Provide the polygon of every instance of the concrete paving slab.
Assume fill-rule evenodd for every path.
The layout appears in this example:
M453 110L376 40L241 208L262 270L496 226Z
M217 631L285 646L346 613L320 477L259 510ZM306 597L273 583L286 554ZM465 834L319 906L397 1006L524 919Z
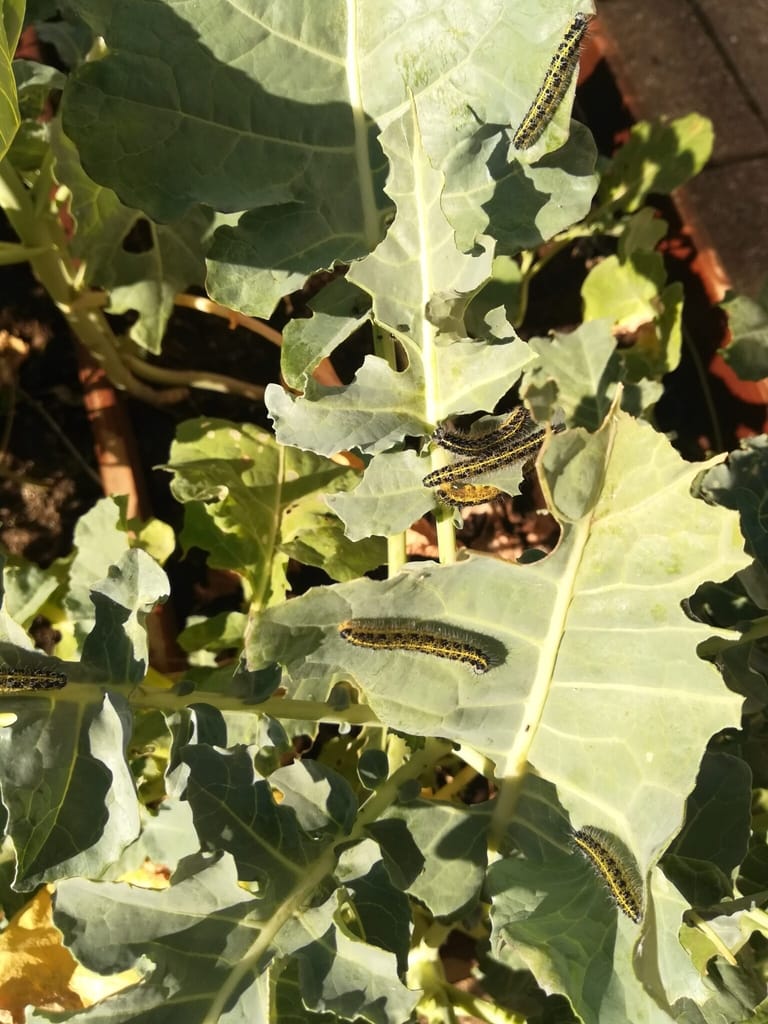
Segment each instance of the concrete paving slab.
M712 119L716 135L713 159L705 171L682 190L680 205L691 225L700 250L713 250L721 267L720 279L741 292L754 294L768 276L768 0L613 0L597 0L596 44L604 53L626 102L637 119L680 116L696 110Z
M625 96L640 119L663 116L675 117L695 111L710 117L715 127L716 137L714 159L719 162L753 156L761 150L768 151L768 129L749 101L695 3L687 0L604 0L597 4L599 18L609 41L609 56ZM718 4L712 0L713 13Z
M746 2L735 2L731 0L697 0L706 27L710 28L711 34L730 66L732 75L742 86L764 126L768 125L768 0L750 0Z
M733 287L739 291L754 295L768 278L768 157L707 168L699 175L685 186L685 206L690 209L695 230L700 225L716 252Z

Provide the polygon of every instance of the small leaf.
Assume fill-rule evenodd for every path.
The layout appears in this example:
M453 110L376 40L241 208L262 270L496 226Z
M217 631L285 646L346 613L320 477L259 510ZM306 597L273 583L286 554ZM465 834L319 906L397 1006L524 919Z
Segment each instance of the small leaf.
M741 380L756 381L768 376L768 306L759 300L754 300L748 297L732 295L720 304L728 316L731 335L731 342L720 350L722 356Z
M598 195L598 203L611 205L628 212L636 211L646 200L649 193L666 195L700 172L711 155L714 135L711 121L695 113L667 122L640 122L631 128L629 141L620 148L602 179Z

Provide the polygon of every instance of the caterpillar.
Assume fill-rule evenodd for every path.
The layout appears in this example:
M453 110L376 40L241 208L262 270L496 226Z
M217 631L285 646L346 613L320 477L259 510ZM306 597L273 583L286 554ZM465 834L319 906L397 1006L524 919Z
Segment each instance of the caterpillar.
M424 477L422 482L424 487L432 488L467 480L534 457L540 448L546 435L545 429L537 429L520 440L492 451L488 454L469 459L431 471Z
M627 851L619 848L616 840L606 832L591 826L585 826L581 830L573 832L571 838L576 849L587 858L597 874L604 883L613 901L622 912L634 922L640 924L643 914L643 884L636 866Z
M5 667L0 669L0 693L10 693L22 691L39 691L64 688L68 679L64 673L42 668L30 670L26 669Z
M349 643L357 646L379 650L401 650L422 653L463 663L480 675L499 663L499 659L492 650L487 638L482 638L451 626L404 619L361 619L349 619L338 626L339 635ZM484 640L484 647L476 641Z
M496 500L504 493L499 489L491 485L471 484L447 484L437 488L436 493L438 499L444 503L460 509L477 505Z
M578 63L580 45L590 20L590 15L579 13L574 16L549 65L543 82L530 107L512 137L512 144L519 150L528 149L540 138L565 96Z
M512 443L529 421L524 406L519 406L505 419L499 427L486 433L474 436L458 431L451 431L442 424L437 427L432 438L439 446L454 453L470 457L485 454Z

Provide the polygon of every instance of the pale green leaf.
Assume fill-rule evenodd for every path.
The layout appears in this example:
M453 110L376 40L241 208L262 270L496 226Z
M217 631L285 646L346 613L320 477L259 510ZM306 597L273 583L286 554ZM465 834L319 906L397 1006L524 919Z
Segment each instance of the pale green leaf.
M72 561L69 573L69 589L64 600L65 607L75 626L75 636L81 642L92 629L95 619L91 593L92 586L106 578L110 567L118 563L130 547L125 518L125 498L102 498L97 504L78 520L74 534L75 555Z
M162 568L142 549L129 549L116 564L110 565L106 579L98 582L91 588L91 596L95 609L94 627L83 643L82 658L92 672L97 672L103 682L138 683L145 677L149 659L146 631L146 618L158 603L164 602L170 594L168 578Z
M445 181L443 174L434 169L423 146L419 120L414 107L405 117L394 122L382 133L381 142L391 162L392 172L387 182L387 192L398 210L385 239L372 254L353 266L348 276L350 281L372 294L374 319L416 339L423 346L427 341L422 332L430 330L430 325L424 322L428 303L441 294L470 294L491 274L492 254L488 246L476 256L467 256L456 248L453 229L442 208L441 199Z
M595 435L572 431L552 437L540 460L555 513L565 523L559 547L547 558L532 564L511 565L473 556L451 567L418 563L384 583L366 580L313 592L267 613L252 637L249 656L253 665L279 660L286 668L285 686L306 699L325 699L334 673L353 675L377 716L389 726L415 735L440 736L473 746L496 762L498 775L523 770L527 761L556 786L577 827L587 822L614 832L633 851L643 874L681 823L685 798L692 787L703 746L712 733L738 721L739 698L727 693L713 668L697 659L696 647L710 629L685 617L680 604L705 578L725 578L745 564L735 516L691 498L690 487L700 468L683 462L665 439L646 425L619 413ZM454 625L476 636L479 647L493 639L507 651L502 664L476 677L464 665L400 650L369 650L349 644L338 634L339 623L354 617L407 618ZM683 712L689 725L683 735L676 725Z
M3 0L2 11L2 19L0 23L0 160L5 157L20 123L20 117L15 80L12 65L13 56L20 36L26 0Z
M77 9L110 48L105 58L80 67L65 90L64 126L79 147L88 174L116 191L127 205L146 210L157 220L171 220L198 202L223 211L250 211L235 230L225 229L214 250L216 294L261 312L312 270L370 252L381 238L386 167L377 136L408 117L412 100L429 131L425 139L428 160L446 173L446 193L462 222L461 248L470 248L489 220L485 209L497 195L510 220L502 224L507 244L535 244L586 213L594 187L594 148L578 130L573 147L535 162L510 163L504 127L524 113L573 11L565 0L554 0L543 13L537 0L526 0L512 9L498 0L479 5L463 0L453 8L447 27L443 5L431 0L418 11L392 7L383 0L333 1L330 8L278 10L263 2L247 12L229 0L213 0L203 13L179 0L166 0L149 12L136 0L106 6L102 0L81 0ZM561 146L567 136L570 103L562 103L536 152ZM485 136L486 152L478 153L478 135ZM489 171L485 164L494 149L498 155Z
M4 803L9 813L9 829L17 854L16 886L29 890L44 881L70 876L98 877L139 833L138 808L133 780L122 753L126 742L124 708L114 697L104 697L100 703L93 702L91 693L69 685L52 700L45 697L2 697L2 711L16 713L16 723L0 731L0 786Z
M332 556L336 572L345 579L378 563L382 552L368 545L352 550L343 538L338 520L319 507L320 495L356 481L354 472L315 455L280 448L268 432L249 424L236 424L222 420L197 419L180 424L167 466L173 473L171 488L176 499L187 505L183 541L186 546L196 545L209 552L210 565L237 571L252 584L256 601L266 603L285 593L288 554L304 554L311 564L317 564L321 552Z
M371 536L388 536L406 529L432 506L433 500L420 482L429 469L429 461L410 451L383 453L372 460L358 486L352 491L331 495L326 499L328 504L344 523L347 535L353 540Z
M635 330L642 324L654 320L656 313L654 303L665 281L665 275L662 256L657 253L639 252L622 262L618 256L610 256L596 264L590 271L582 287L585 320L610 319L616 327L625 330Z
M528 344L539 359L525 372L521 392L537 420L551 419L556 408L562 409L567 423L595 430L602 421L610 406L623 373L620 359L616 352L616 343L607 321L593 321L584 324L569 334L555 331L552 338L531 338Z
M613 205L629 212L637 210L645 201L649 193L668 194L701 171L711 154L714 137L712 124L706 117L693 113L667 122L640 122L631 128L629 141L619 149L601 182L598 197L599 203Z
M394 806L368 829L381 846L389 869L397 883L427 907L435 917L453 918L469 908L478 897L487 866L487 829L489 818L488 812L476 813L464 807L436 801L416 800Z

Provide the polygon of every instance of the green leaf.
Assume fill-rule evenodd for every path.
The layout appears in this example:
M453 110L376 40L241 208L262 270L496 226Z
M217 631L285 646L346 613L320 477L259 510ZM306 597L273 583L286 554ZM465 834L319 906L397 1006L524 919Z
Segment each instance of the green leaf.
M585 323L571 333L554 332L551 338L530 338L529 345L539 359L524 374L521 393L539 421L551 419L557 408L562 409L567 423L595 430L602 422L611 405L617 386L623 375L620 358L616 352L616 341L607 322L603 320Z
M366 470L362 480L354 490L329 496L327 500L329 506L345 524L347 536L354 541L372 535L385 537L405 530L432 506L433 500L420 481L430 468L429 461L410 451L384 453L373 459Z
M17 855L16 887L29 890L43 882L71 876L98 877L139 833L138 807L133 782L122 752L126 743L124 708L113 696L105 696L100 704L92 702L90 695L73 686L58 692L55 700L45 697L2 697L2 710L17 715L14 724L0 731L0 790L9 815L9 830Z
M12 63L17 90L21 123L9 150L8 158L16 170L23 172L36 172L47 157L50 139L50 126L46 118L42 116L52 90L62 90L67 77L55 68L31 61L17 59Z
M662 256L658 253L639 252L622 262L618 256L610 256L596 264L589 273L582 287L585 320L608 318L618 327L625 330L635 330L642 324L654 320L656 313L655 303L666 278Z
M536 247L584 217L589 211L598 181L595 171L596 151L592 136L585 126L571 121L571 135L563 147L531 163L519 159L520 153L511 158L507 138L487 137L492 125L481 131L483 138L478 154L476 140L459 149L446 168L447 183L443 203L446 213L457 232L457 245L467 250L476 238L488 232L510 253ZM517 6L514 13L530 6L528 2ZM538 21L542 12L539 8L531 13Z
M338 831L348 831L355 798L342 778L310 761L273 773L269 782L255 779L252 758L244 747L223 753L199 743L184 749L183 758L190 769L188 795L199 836L205 848L223 850L234 856L240 879L259 882L263 912L272 912L280 898L296 883L314 857ZM274 789L282 791L287 799L283 803L275 804ZM310 793L306 800L301 788Z
M6 266L15 264L25 262L45 252L49 251L49 247L39 247L27 246L23 244L7 242L2 242L0 245L0 266Z
M441 207L443 176L432 167L423 147L414 109L411 118L393 123L382 136L382 143L391 154L394 171L387 188L397 205L397 215L383 244L352 268L347 279L372 295L374 319L396 335L409 364L399 373L377 356L368 356L347 388L325 388L309 380L303 397L294 398L275 385L268 386L265 397L280 442L325 454L354 447L369 453L381 452L408 434L423 434L439 420L458 413L492 409L531 358L528 348L510 331L511 341L491 345L466 339L460 320L472 293L491 272L491 253L470 257L457 251L452 230ZM439 330L435 320L438 315L444 320Z
M683 289L679 282L665 288L666 276L661 253L636 251L624 260L617 256L610 256L598 263L589 273L582 287L585 320L608 318L613 322L615 330L628 336L625 340L633 342L621 348L621 357L627 368L628 379L635 383L648 378L658 380L679 365L682 342L682 317Z
M570 832L551 786L530 775L525 781L510 834L516 848L515 855L502 858L489 868L486 890L491 902L491 957L510 969L528 968L536 978L546 978L548 990L566 995L578 1018L588 1024L625 1024L628 1019L670 1023L674 1018L653 1001L644 987L656 984L658 967L653 955L636 954L637 926L616 911L608 894L583 857L574 855L570 842Z
M566 147L535 162L510 161L503 126L527 107L572 10L566 0L556 0L544 14L533 0L511 9L497 3L481 6L462 0L452 16L462 32L445 32L442 5L430 0L422 12L392 8L382 0L339 6L330 20L320 8L297 19L279 17L267 7L252 18L229 0L213 0L203 15L179 0L166 0L149 11L137 0L83 0L77 8L109 47L106 57L79 67L66 86L63 108L66 132L74 139L90 177L116 191L126 205L147 211L157 221L173 220L198 203L226 212L246 211L236 227L224 227L210 252L210 291L221 301L252 312L268 313L278 297L296 288L313 270L367 254L380 242L387 202L382 190L387 169L378 133L398 134L414 103L420 120L429 126L425 149L428 161L445 174L445 208L463 249L471 249L499 210L499 237L510 247L534 246L586 213L594 190L594 147L585 130L577 125ZM547 131L542 149L559 146L567 139L568 105L564 102Z
M321 568L334 580L343 581L354 579L383 564L387 558L386 545L382 539L345 534L343 525L333 501L334 495L329 493L325 498L317 494L307 496L290 508L281 532L282 550L290 557L305 565L312 565Z
M742 439L739 449L730 453L727 460L714 465L697 483L697 492L708 501L739 512L742 530L749 547L764 569L768 569L768 524L765 520L764 507L766 486L765 482L768 475L768 435Z
M435 801L416 800L393 806L378 820L370 825L368 830L381 846L390 873L396 882L427 907L435 917L453 919L468 911L478 897L487 867L487 829L489 818L487 812L477 813L466 808Z
M188 507L182 539L185 547L198 546L210 552L209 565L233 570L243 575L253 589L257 605L281 598L287 587L285 576L288 555L305 556L310 564L319 564L329 555L331 569L345 579L381 563L381 547L374 545L353 546L343 538L340 521L319 506L320 494L354 482L357 476L350 470L313 455L279 448L270 434L250 424L238 425L225 420L197 419L180 424L166 468L173 472L172 493Z
M166 600L170 593L168 579L165 573L150 556L140 549L133 549L126 552L117 564L110 566L108 577L91 588L91 596L95 609L95 625L83 644L82 658L93 670L99 672L104 682L127 683L138 683L145 677L149 659L146 632L146 618L158 603Z
M336 874L340 882L352 895L355 913L359 922L359 934L371 944L394 953L397 958L398 968L403 973L407 970L410 935L410 910L408 898L400 888L393 884L384 865L378 845L371 840L365 840L346 849L340 857Z
M668 231L669 225L653 208L644 207L629 217L619 238L618 255L622 263L628 260L636 253L653 251Z
M167 891L156 893L121 884L90 885L82 880L64 883L58 894L56 918L76 956L96 971L132 966L144 974L141 983L101 1004L112 1020L129 1021L140 1011L174 1013L182 1004L186 1022L215 1021L226 1009L229 1019L247 1021L269 1019L269 978L279 978L287 961L300 963L301 998L310 1009L332 1008L342 1019L362 1018L383 1024L403 1024L418 998L400 982L394 946L404 961L409 932L406 900L390 886L373 843L346 852L339 868L343 884L320 904L316 891L334 868L333 845L346 835L357 808L353 793L341 778L309 761L276 771L268 782L254 778L252 755L243 747L227 752L196 743L183 752L191 768L186 787L202 843L213 848L231 847L235 852L212 859L194 855L180 862ZM240 874L260 880L256 898L236 883ZM376 923L381 897L388 898L388 920ZM364 941L346 921L362 925L369 934Z
M702 762L695 788L687 800L685 824L665 854L663 865L666 874L694 906L703 907L734 896L733 875L746 856L750 830L750 813L752 776L748 765L742 759L723 753L707 753Z
M720 304L728 316L732 341L719 351L741 380L756 381L768 376L768 305L758 299L757 301L745 296L732 295Z
M59 587L61 583L54 568L43 569L31 563L11 563L5 567L3 575L3 585L5 597L4 612L23 627L27 627Z
M685 798L692 788L703 746L712 733L738 721L739 699L725 691L714 669L697 658L696 646L711 630L686 618L679 604L694 587L709 576L726 577L745 564L735 516L691 498L690 487L700 468L683 462L664 437L624 414L615 414L594 436L576 430L552 437L539 460L552 507L564 526L560 544L550 556L532 564L509 565L475 556L449 567L420 563L384 582L365 580L308 593L283 607L270 609L251 636L247 653L252 667L278 660L285 668L284 685L291 696L324 701L335 673L354 676L366 702L385 725L414 735L442 737L471 746L494 761L499 777L523 771L527 762L557 786L560 799L577 826L588 823L613 832L630 848L644 874L681 823ZM401 618L452 625L470 633L481 648L491 638L507 651L502 663L478 678L462 664L414 652L364 649L349 644L339 635L339 623L355 618ZM677 725L683 713L689 726L682 735Z
M2 21L0 25L0 103L0 160L5 157L20 123L20 114L18 106L16 87L12 64L13 56L20 36L25 6L24 0L4 0L2 7Z
M77 228L72 241L72 253L85 260L85 282L109 292L109 313L135 311L140 315L129 331L131 339L154 355L160 352L162 339L178 293L191 286L202 285L205 279L204 251L215 220L210 211L195 209L168 224L158 224L147 220L140 211L124 206L114 191L96 184L83 170L76 149L55 121L52 132L56 179L71 190L70 206ZM127 239L136 226L143 227L142 252L132 251Z
M667 122L640 122L631 128L629 141L620 148L602 179L598 194L598 201L631 213L643 205L649 193L667 195L700 172L710 157L714 138L712 124L708 119L696 113Z
M419 995L407 989L398 978L396 958L392 953L360 940L346 927L337 908L338 898L335 894L324 905L305 912L300 918L287 924L283 932L290 945L283 946L283 953L298 958L300 965L300 979L304 1001L312 1011L333 1011L340 1019L352 1021L360 1017L375 1024L402 1024L409 1019Z
M283 334L283 344L281 354L281 369L287 385L292 388L303 391L309 384L312 372L322 359L331 355L336 348L359 329L370 322L370 300L367 294L354 286L344 277L332 281L317 294L309 304L313 314L310 319L293 319L287 324Z
M94 883L81 879L64 880L57 888L55 920L76 957L94 970L106 972L133 967L143 975L143 981L99 1004L111 1023L126 1024L160 1014L170 1017L181 1013L188 1024L202 1024L206 1020L218 1020L226 1005L236 1002L241 1014L231 1020L266 1020L268 1011L268 993L258 982L258 965L244 961L259 933L252 916L256 900L238 885L232 859L226 856L208 863L200 858L188 858L174 874L170 888L159 893L123 883ZM86 1011L69 1019L86 1021L93 1013Z
M84 515L78 520L74 533L74 544L76 551L69 570L69 589L64 600L65 607L75 626L75 636L81 643L94 626L95 620L93 603L91 599L91 587L107 578L110 566L118 564L130 547L125 518L125 497L101 499Z

